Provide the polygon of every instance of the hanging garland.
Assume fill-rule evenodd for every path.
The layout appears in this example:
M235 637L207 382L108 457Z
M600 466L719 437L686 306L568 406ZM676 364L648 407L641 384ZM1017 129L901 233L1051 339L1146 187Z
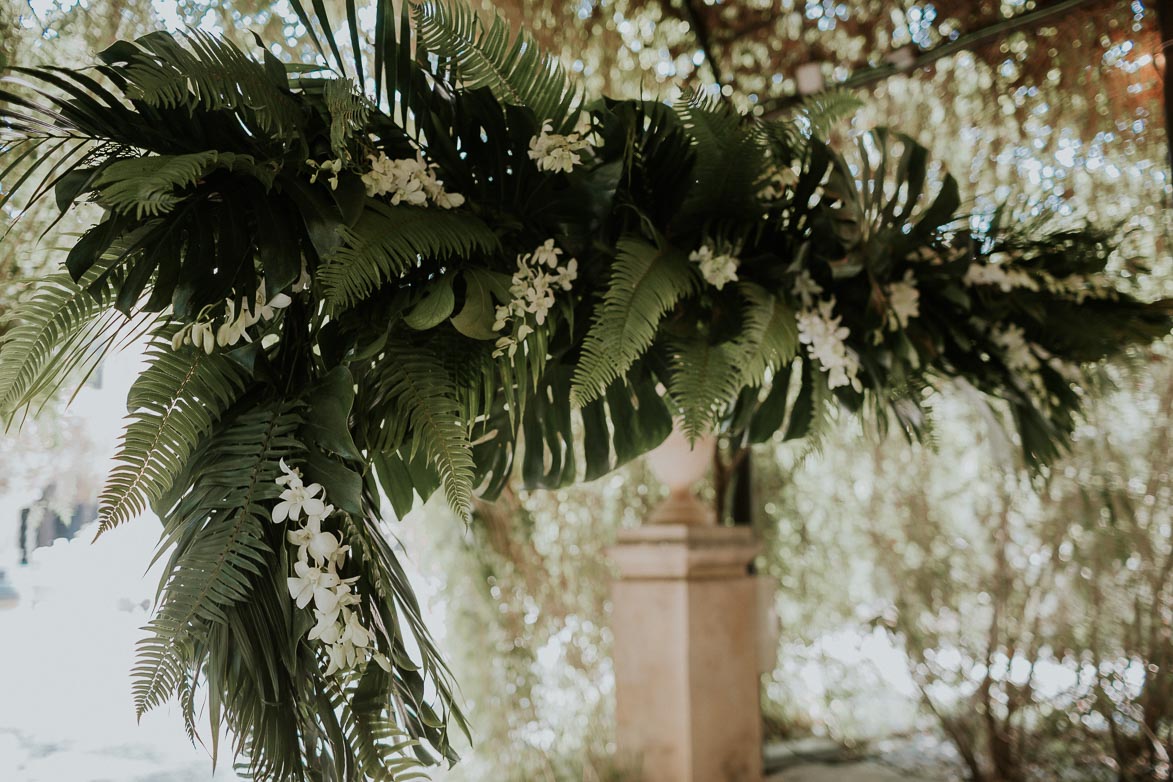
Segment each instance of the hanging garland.
M440 488L454 509L467 515L474 494L492 498L519 468L528 486L555 487L600 476L660 443L678 418L692 436L717 428L749 443L806 436L833 406L869 413L916 436L924 430L926 389L958 377L1010 405L1027 460L1043 464L1065 445L1080 403L1080 366L1169 332L1169 305L1140 303L1106 267L1111 236L1091 228L1060 229L1042 218L1023 224L1000 212L985 222L959 214L958 186L949 175L933 184L926 150L909 138L880 129L860 138L856 167L823 140L825 128L851 101L825 100L785 121L755 122L698 93L678 102L584 100L558 64L496 18L488 25L461 3L427 1L393 12L391 2L377 3L375 31L359 30L352 7L347 27L353 51L373 37L372 61L344 58L322 5L293 4L327 65L285 65L262 48L259 61L214 36L157 33L109 47L92 70L10 67L0 92L7 206L18 190L95 220L69 249L61 272L35 282L9 321L0 356L0 409L14 422L120 345L145 338L147 362L130 392L126 428L99 506L102 532L152 508L163 522L164 583L133 672L138 713L175 696L194 739L202 700L212 744L226 727L245 770L263 779L391 779L443 758L454 762L448 730L468 728L381 522L384 494L397 517Z

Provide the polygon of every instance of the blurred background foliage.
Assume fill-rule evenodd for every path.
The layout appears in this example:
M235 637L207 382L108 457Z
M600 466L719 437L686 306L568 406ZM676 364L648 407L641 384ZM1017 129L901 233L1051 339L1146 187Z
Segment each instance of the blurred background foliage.
M766 546L758 570L778 581L775 608L783 627L775 669L764 681L764 715L772 738L824 735L861 754L900 734L935 736L933 775L987 780L1169 780L1173 738L1173 469L1170 452L1173 346L1168 342L1105 369L1072 453L1040 477L1024 474L994 409L982 408L964 387L934 400L936 442L921 447L868 431L868 423L844 419L813 444L768 444L753 451L753 519ZM841 141L876 125L892 125L917 137L958 180L977 215L1007 201L1024 214L1051 206L1069 218L1120 227L1119 263L1150 296L1173 294L1173 266L1168 257L1170 181L1161 96L1164 57L1152 2L985 0L725 0L498 0L484 3L530 29L597 93L673 98L699 81L757 115L774 113L793 102L799 69L814 67L828 83L876 78L858 93L866 105L838 131ZM606 549L619 527L639 524L660 494L637 464L594 483L557 492L510 491L466 527L433 503L394 527L414 562L476 727L477 744L447 780L619 780L625 771L613 747ZM300 27L286 3L110 0L0 0L0 59L78 65L116 39L185 24L239 37L252 29L288 58L305 59ZM19 293L21 278L48 262L35 240L43 217L21 222L22 242L0 244L1 305ZM60 431L30 443L5 439L5 465L28 452L48 454L28 469L48 469ZM977 32L1058 5L1063 13L965 45ZM875 69L937 53L948 44L959 49L923 68L886 77Z

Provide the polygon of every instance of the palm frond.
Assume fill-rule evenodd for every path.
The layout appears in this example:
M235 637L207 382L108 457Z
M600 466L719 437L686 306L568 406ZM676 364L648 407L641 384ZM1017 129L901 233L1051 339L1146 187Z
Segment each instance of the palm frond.
M667 244L658 247L637 236L626 236L617 242L617 254L603 299L583 343L582 355L574 374L570 396L577 407L598 398L609 385L624 374L653 343L661 320L677 303L694 291L696 279L684 254Z
M197 30L183 37L186 47L172 35L157 31L138 39L133 43L121 42L102 54L109 63L127 63L119 72L126 81L125 91L132 98L154 107L234 111L247 124L275 139L289 139L295 136L303 121L298 105L283 84L276 83L265 67L227 41Z
M224 422L189 461L183 474L193 487L166 517L162 546L175 545L165 568L166 579L161 587L159 607L145 629L150 634L139 643L132 688L136 710L140 716L175 693L179 678L191 663L192 646L207 626L228 623L227 609L249 597L251 578L270 568L265 559L273 553L264 538L268 515L266 504L278 498L281 488L274 481L281 474L277 461L302 450L294 435L301 424L301 417L285 405L266 405Z
M347 308L364 299L384 283L396 278L425 261L435 262L497 252L499 244L496 235L482 220L466 212L407 206L391 206L368 200L367 207L354 227L340 230L343 243L324 264L318 274L327 304L337 309Z
M531 35L519 31L511 42L509 24L497 14L486 27L479 14L462 0L426 0L415 6L414 17L420 47L451 59L451 68L457 82L467 89L489 87L502 102L525 106L532 110L539 121L549 120L556 132L566 132L575 124L580 100L579 92L569 80L565 71L557 59L545 53Z
M128 400L130 416L99 502L100 532L104 532L142 512L149 503L158 500L167 492L201 439L235 399L245 384L243 371L221 353L208 354L190 345L174 351L168 342L169 333L163 332L147 351L148 364L130 389Z

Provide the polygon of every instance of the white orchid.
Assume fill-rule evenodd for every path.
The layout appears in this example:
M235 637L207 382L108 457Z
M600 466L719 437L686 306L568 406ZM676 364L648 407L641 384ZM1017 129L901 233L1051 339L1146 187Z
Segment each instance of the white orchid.
M863 390L858 375L860 365L858 356L845 342L851 331L841 324L841 317L834 315L835 299L831 297L818 303L817 307L802 310L796 318L800 342L808 346L810 354L828 375L828 386L833 389L844 386L850 386L857 391Z
M342 170L343 166L343 162L341 159L325 160L320 164L313 160L306 160L307 163L314 171L310 179L311 183L316 183L323 175L332 190L336 190L339 183L339 174Z
M275 479L276 483L281 486L286 487L302 486L302 477L299 468L290 468L283 458L279 460L279 464L282 474Z
M198 348L203 349L205 353L209 355L214 351L216 340L211 321L198 321L195 323L191 324L190 337L190 341Z
M271 300L267 300L264 282L258 288L254 298L254 303L250 326L261 320L270 321L275 317L278 310L288 307L292 302L291 297L284 293L279 293Z
M578 132L573 132L567 135L555 134L551 123L548 121L543 123L540 133L530 140L528 156L535 161L539 171L569 173L583 161L578 153L591 147L591 143Z
M442 209L451 209L462 205L465 199L462 195L446 191L441 180L436 177L434 165L429 166L419 153L415 159L391 159L381 152L376 156L370 156L371 169L362 176L369 197L390 196L391 205L403 204L425 208L430 202Z
M737 281L737 270L740 260L731 252L717 252L714 246L706 243L696 250L692 251L689 256L690 261L699 264L702 277L717 290L721 290L726 284Z
M308 640L318 640L327 644L333 644L337 642L341 634L341 628L338 621L340 611L336 609L330 612L315 611L316 624L310 630L308 634Z
M280 523L288 519L297 521L304 510L308 517L321 517L325 505L322 499L316 496L322 491L322 486L316 482L308 485L290 485L280 495L281 501L273 508L272 519L274 523Z
M306 545L306 552L318 562L327 562L337 554L341 546L341 541L335 534L319 530L310 537Z
M298 608L305 608L312 599L319 610L327 610L327 604L331 609L338 603L333 590L342 582L332 569L323 569L303 561L297 561L294 565L295 577L287 577L287 587Z
M804 269L797 274L793 287L794 295L798 297L804 307L811 307L818 295L822 293L823 289L813 278L808 271Z
M226 309L225 320L218 330L216 338L217 344L221 347L228 347L234 345L243 338L247 341L251 341L247 334L247 328L250 324L247 311L242 309L239 318L236 313L236 306L234 301L228 300L225 305Z
M493 356L498 357L505 355L514 356L519 345L534 329L527 321L530 315L536 325L543 325L556 302L555 291L570 291L577 276L578 264L576 259L570 258L559 268L559 260L563 252L551 237L531 253L517 255L517 268L512 277L510 287L511 303L496 307L493 331L501 331L507 329L515 318L522 322L514 328L514 333L498 339Z
M342 632L339 640L343 643L348 643L358 648L363 648L367 647L372 639L369 631L361 623L360 617L357 612L349 611L346 617Z
M535 264L557 268L559 262L559 258L562 254L562 250L556 247L554 238L548 239L532 253L532 259Z
M919 316L919 291L915 284L915 278L912 271L907 270L902 281L894 282L887 286L888 309L885 313L885 319L888 330L893 331L906 328L911 319Z

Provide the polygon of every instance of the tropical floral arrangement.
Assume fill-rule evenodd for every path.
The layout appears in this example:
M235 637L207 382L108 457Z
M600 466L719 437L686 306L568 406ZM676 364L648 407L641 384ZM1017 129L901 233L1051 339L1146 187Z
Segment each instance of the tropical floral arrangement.
M756 121L699 92L678 102L586 100L561 68L526 36L453 0L376 5L374 30L361 30L353 3L344 26L353 57L344 57L322 4L293 3L323 62L297 66L202 33L150 35L109 47L91 70L9 67L0 90L2 206L26 208L44 197L93 224L67 244L61 272L34 282L7 322L0 358L0 406L10 424L95 367L110 350L145 340L147 361L129 396L126 428L99 506L103 532L152 508L161 520L166 573L133 676L138 713L177 697L194 740L204 713L212 748L226 728L243 769L259 779L400 779L439 759L455 760L448 731L468 727L381 520L440 490L457 513L468 514L473 496L493 497L518 469L527 485L551 488L597 477L659 444L678 420L691 436L715 429L746 442L806 436L833 406L865 413L919 436L926 430L923 402L932 385L958 378L1009 404L1028 460L1042 464L1063 447L1081 400L1081 366L1169 332L1169 305L1138 302L1107 269L1111 234L995 215L983 221L961 213L956 181L934 176L924 147L885 129L860 136L854 162L824 141L844 97L810 101L786 121Z

